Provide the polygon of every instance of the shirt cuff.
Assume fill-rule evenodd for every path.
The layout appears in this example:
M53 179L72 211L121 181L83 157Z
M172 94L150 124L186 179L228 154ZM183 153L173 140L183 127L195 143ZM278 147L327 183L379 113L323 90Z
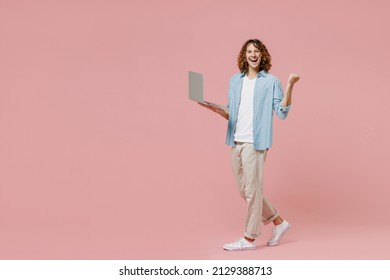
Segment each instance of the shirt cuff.
M279 110L283 112L287 112L290 111L291 107L292 104L288 105L287 107L285 107L281 105L280 106Z

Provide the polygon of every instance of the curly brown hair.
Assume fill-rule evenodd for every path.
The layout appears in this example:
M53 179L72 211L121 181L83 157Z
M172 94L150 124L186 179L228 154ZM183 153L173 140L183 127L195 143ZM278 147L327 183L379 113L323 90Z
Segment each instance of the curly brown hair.
M268 72L272 65L271 62L271 57L266 47L260 40L256 39L248 39L243 45L241 49L237 58L237 64L240 71L240 72L245 73L248 71L248 64L246 60L246 51L249 44L253 44L254 46L260 50L261 54L260 71L264 70L264 71Z

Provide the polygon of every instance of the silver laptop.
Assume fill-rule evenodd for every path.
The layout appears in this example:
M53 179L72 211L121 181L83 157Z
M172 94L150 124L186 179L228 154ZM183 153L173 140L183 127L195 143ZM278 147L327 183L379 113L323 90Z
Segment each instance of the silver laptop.
M215 107L220 108L224 110L228 110L227 107L219 105L214 103L208 102L204 100L204 93L203 78L203 74L195 72L190 71L188 72L189 82L189 98L192 100L206 105Z

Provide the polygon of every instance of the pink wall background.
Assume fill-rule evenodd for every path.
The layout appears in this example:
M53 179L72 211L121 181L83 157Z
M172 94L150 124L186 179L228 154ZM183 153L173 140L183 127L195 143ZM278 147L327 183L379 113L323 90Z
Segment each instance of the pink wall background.
M96 1L0 0L0 259L243 259L388 259L390 255L389 190L390 130L388 122L390 47L388 10L390 5L387 1L259 1L251 2L229 1L134 1L106 0ZM226 103L228 79L236 72L236 57L243 42L249 38L260 38L267 46L273 58L272 73L279 77L284 85L290 72L298 72L302 78L294 90L292 111L285 121L275 120L274 145L269 154L266 167L265 193L294 228L279 247L271 248L264 246L271 229L266 227L258 243L259 249L253 252L224 252L220 246L239 237L243 233L244 205L236 190L230 168L230 148L224 144L227 122L187 99L187 70L203 72L205 76L205 94L209 101Z

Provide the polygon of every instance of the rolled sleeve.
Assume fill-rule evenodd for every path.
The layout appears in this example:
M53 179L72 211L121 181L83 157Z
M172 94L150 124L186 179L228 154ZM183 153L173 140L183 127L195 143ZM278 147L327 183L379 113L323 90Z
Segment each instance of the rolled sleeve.
M281 101L282 101L284 96L281 82L277 79L275 79L273 97L273 108L278 118L283 119L285 119L287 116L291 108L291 104L285 107L281 105Z
M286 107L285 107L281 105L279 106L279 110L283 112L289 112L291 108L291 104L289 105Z

